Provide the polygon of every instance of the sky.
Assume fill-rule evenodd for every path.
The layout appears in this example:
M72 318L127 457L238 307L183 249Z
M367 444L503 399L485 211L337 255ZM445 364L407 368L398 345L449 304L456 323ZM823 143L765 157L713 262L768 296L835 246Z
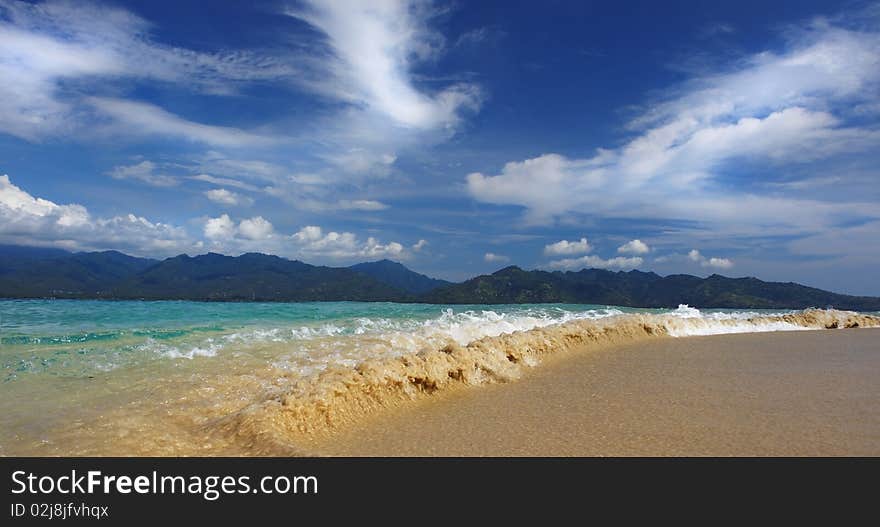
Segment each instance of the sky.
M0 243L58 247L76 251L107 250L160 258L181 254L267 252L315 264L338 265L389 258L432 276L458 281L514 264L527 269L576 270L586 267L758 278L802 283L848 294L880 293L880 2L764 2L450 2L425 0L218 2L85 2L0 0Z

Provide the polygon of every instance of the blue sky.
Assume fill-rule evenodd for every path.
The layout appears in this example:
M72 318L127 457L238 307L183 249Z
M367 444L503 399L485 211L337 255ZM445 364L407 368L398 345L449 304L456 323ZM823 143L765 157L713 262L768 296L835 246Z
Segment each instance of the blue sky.
M0 242L91 250L113 249L144 256L261 251L333 266L389 257L427 274L458 280L513 264L527 268L572 269L591 267L791 280L843 292L880 295L880 164L880 4L865 2L433 2L404 0L240 3L158 2L0 2Z

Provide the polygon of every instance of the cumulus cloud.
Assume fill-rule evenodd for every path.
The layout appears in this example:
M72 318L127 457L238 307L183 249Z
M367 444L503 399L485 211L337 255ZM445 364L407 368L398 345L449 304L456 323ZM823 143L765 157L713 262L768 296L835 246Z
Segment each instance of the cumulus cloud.
M638 239L634 239L624 244L617 248L617 252L623 254L634 254L638 255L643 254L650 252L650 247L645 243Z
M348 232L324 231L320 226L305 226L289 238L297 245L297 249L301 254L341 259L348 259L356 257L390 257L401 258L405 256L404 246L396 241L383 244L373 237L369 237L365 242L360 241L354 233Z
M604 259L598 256L592 255L588 255L577 258L569 258L551 261L547 266L552 269L562 269L569 270L587 268L610 269L633 269L642 265L643 261L642 257L615 257L608 259Z
M203 232L206 237L213 240L225 240L233 238L237 231L237 227L228 214L222 214L221 216L214 218L210 218L206 221Z
M369 237L362 250L362 254L369 257L383 257L390 256L399 257L403 254L404 248L399 242L390 242L383 245L378 240L373 237Z
M723 258L712 257L707 260L704 265L708 267L723 269L729 269L734 265L731 259Z
M134 214L127 214L106 218L93 216L86 207L78 204L61 204L31 195L14 184L6 174L0 177L0 240L4 243L61 247L72 250L91 250L114 249L149 255L167 255L196 248L198 243L191 241L183 228L159 222L154 222Z
M730 269L734 265L733 261L727 258L711 257L705 257L697 249L692 249L688 254L688 259L693 262L698 263L704 267L720 269Z
M117 166L109 171L109 175L115 179L122 180L126 179L133 180L137 180L152 186L159 187L169 187L178 185L180 182L177 178L156 172L156 165L150 161L146 160L139 163L127 166L123 165Z
M208 199L218 204L235 206L242 205L249 205L253 203L252 199L246 196L222 188L205 191L204 194Z
M592 249L587 239L582 237L577 241L572 241L562 240L553 244L549 244L544 247L544 254L549 256L572 255L587 253L591 251Z
M428 2L397 0L366 3L341 0L321 1L307 0L304 8L289 11L290 15L305 21L325 35L329 52L317 60L316 67L330 76L312 82L312 87L323 93L367 108L390 119L400 126L421 129L439 128L456 125L461 109L479 107L480 90L472 84L459 83L433 93L422 92L413 82L410 71L412 63L434 57L443 46L442 36L430 29L427 24L433 10Z
M497 254L490 252L485 253L483 258L485 262L494 263L502 263L509 262L510 258L504 255Z
M105 218L92 215L85 206L77 204L59 204L49 200L33 196L12 183L8 176L2 175L0 179L0 243L59 247L71 250L93 250L116 249L134 254L164 257L185 252L190 253L203 252L205 248L229 254L254 251L311 259L352 260L371 258L387 258L406 259L409 254L402 244L395 241L383 242L373 236L362 240L352 232L324 231L320 226L305 226L292 235L278 233L270 221L262 216L244 218L238 221L226 213L205 219L200 233L207 242L191 237L184 228L165 223L152 221L134 214L127 214ZM427 246L427 241L421 240L412 247L415 252Z
M784 166L876 151L880 144L880 130L847 118L848 108L880 101L880 31L838 28L821 21L789 36L786 52L764 52L747 58L735 69L721 73L698 75L628 125L634 136L619 148L597 150L592 157L574 158L552 153L505 164L497 175L473 173L466 176L468 192L480 202L524 206L528 223L546 224L563 215L585 213L603 217L684 220L734 229L774 228L779 233L802 233L862 217L880 217L880 208L876 203L862 202L855 196L848 204L823 201L822 197L794 194L762 195L746 186L733 187L724 184L734 160Z
M224 213L220 216L215 218L208 218L205 222L203 232L206 237L216 242L220 242L232 240L236 238L253 241L261 241L272 237L274 232L274 227L270 222L261 216L244 219L237 224L231 219L229 215Z
M238 230L243 237L252 240L262 240L271 237L274 231L272 224L261 216L257 216L249 219L242 220L239 225Z

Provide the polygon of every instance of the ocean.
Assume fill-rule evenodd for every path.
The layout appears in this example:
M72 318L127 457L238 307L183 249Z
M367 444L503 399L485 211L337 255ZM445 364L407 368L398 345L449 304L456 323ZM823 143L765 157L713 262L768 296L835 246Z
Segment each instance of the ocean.
M614 342L620 338L641 338L661 334L674 337L740 332L817 329L852 324L848 315L832 311L797 312L724 310L697 310L684 305L668 309L643 309L590 305L440 305L342 302L332 303L214 303L167 301L1 300L0 305L0 455L123 455L308 454L308 438L380 409L451 384L502 382L516 378L520 369L538 364L542 353L591 342Z

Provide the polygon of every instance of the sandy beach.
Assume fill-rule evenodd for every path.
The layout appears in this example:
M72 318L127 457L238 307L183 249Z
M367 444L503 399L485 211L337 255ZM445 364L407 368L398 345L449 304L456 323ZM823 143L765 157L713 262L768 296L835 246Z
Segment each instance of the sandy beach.
M421 400L392 413L384 413L317 446L318 454L337 456L675 456L880 455L880 328L713 336L650 340L589 350L585 349L550 357L518 381L447 392Z

